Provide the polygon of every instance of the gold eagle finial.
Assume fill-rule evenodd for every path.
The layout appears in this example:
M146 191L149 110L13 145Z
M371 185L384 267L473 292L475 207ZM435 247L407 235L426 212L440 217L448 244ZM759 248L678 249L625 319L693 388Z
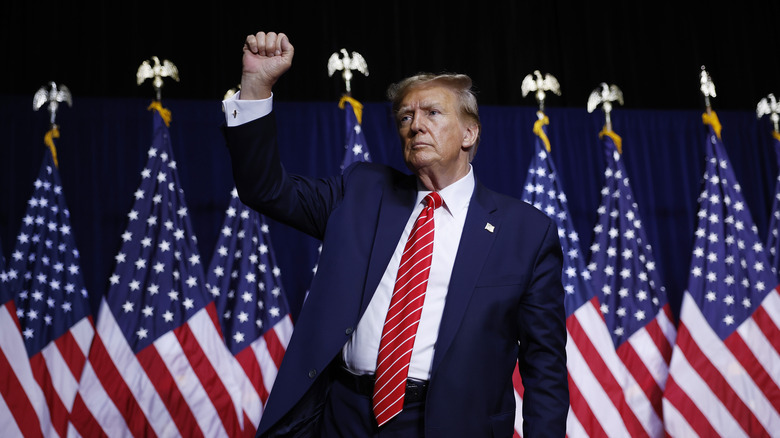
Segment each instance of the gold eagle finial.
M169 77L179 82L179 75L177 67L170 61L166 59L161 61L156 55L151 57L152 64L147 60L143 61L136 72L137 85L141 85L146 79L152 79L152 83L156 93L156 100L161 101L161 90L164 83L162 78Z
M356 52L348 53L346 49L342 48L339 52L334 52L330 57L328 63L328 69L329 77L332 77L336 71L342 71L342 79L344 80L346 87L346 93L351 95L351 81L353 77L353 71L357 71L367 76L369 75L367 64L363 56Z
M50 81L48 88L43 86L34 94L33 101L33 110L36 111L48 103L48 110L50 114L50 122L52 126L55 126L55 120L57 111L59 107L59 103L67 103L69 107L72 106L72 96L67 86L61 84L58 86L54 81Z
M587 107L588 112L592 113L600 104L605 114L605 127L608 131L612 131L611 124L611 112L613 108L612 102L617 102L621 105L624 104L622 91L615 84L609 85L603 81L599 87L593 90L588 98Z
M717 97L716 93L714 83L711 78L704 65L702 65L700 75L700 90L704 96L705 100L705 105L707 113L711 113L711 106L710 97Z
M548 73L543 76L539 70L535 70L532 74L528 74L523 80L521 84L521 91L524 98L530 93L533 92L535 96L536 100L539 105L539 112L544 113L544 104L546 97L546 90L560 96L561 94L560 85L557 79L552 75Z
M780 103L778 103L774 95L771 93L760 100L757 106L756 112L759 119L765 115L769 115L773 125L774 133L779 133L778 127L780 120Z

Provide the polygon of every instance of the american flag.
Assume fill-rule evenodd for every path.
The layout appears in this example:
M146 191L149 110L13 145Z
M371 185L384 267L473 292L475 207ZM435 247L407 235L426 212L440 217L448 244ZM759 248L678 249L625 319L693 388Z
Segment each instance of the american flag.
M769 250L770 265L772 269L776 274L780 269L780 175L778 175L776 183L775 196L773 203L768 235L767 246ZM773 132L773 143L780 168L780 133Z
M88 298L79 263L79 253L76 246L58 170L54 163L51 151L47 149L18 235L3 279L14 302L4 306L3 324L3 347L5 359L14 371L10 396L6 401L20 431L65 437L71 430L70 417L81 373L94 333ZM19 344L12 316L4 313L14 311L21 331L23 344ZM37 417L37 422L31 420L33 411ZM24 363L29 357L29 365Z
M228 350L223 340L214 303L207 294L202 266L172 151L168 128L158 111L153 112L153 139L128 218L127 230L121 235L121 247L115 257L115 269L109 280L109 290L100 303L95 338L84 370L77 400L79 415L74 411L74 424L81 436L237 436L241 434L243 420L239 374L240 367Z
M651 246L644 230L636 201L633 195L620 150L621 139L613 131L605 130L600 134L605 156L605 181L602 191L588 268L592 273L595 287L599 293L602 311L616 351L626 371L622 380L615 381L623 388L625 405L615 405L630 436L663 436L662 395L668 372L668 365L676 333L666 293L655 264Z
M623 394L618 382L623 371L614 349L604 320L599 310L600 303L595 291L580 248L580 240L571 222L566 196L561 186L550 153L550 142L545 129L550 120L542 114L533 127L536 135L535 153L530 164L523 194L523 200L533 205L554 220L557 226L564 257L562 277L565 293L564 301L567 318L567 365L569 372L570 410L567 421L567 434L572 437L605 435L605 431L624 431L621 417L611 405L623 403ZM518 405L515 430L518 437L522 435L521 405L522 401L522 385L519 375L515 371L515 383Z
M348 96L343 96L339 103L339 108L344 109L346 126L345 129L345 154L340 168L342 172L350 165L356 162L370 162L371 159L365 136L361 126L363 105L355 99ZM312 270L315 274L317 270L317 263ZM318 253L321 252L322 246L318 246ZM306 296L309 294L307 290Z
M0 274L0 371L3 377L0 381L0 429L13 436L42 436L45 430L47 434L56 435L51 423L48 409L42 390L33 376L30 362L25 352L24 342L16 313L16 308L13 297L8 286L9 275L6 271L4 255L0 254L1 269Z
M346 136L345 151L345 155L341 167L342 171L354 162L371 161L370 155L365 137L361 125L363 105L358 101L345 95L339 102L339 107L345 110L345 115L346 127L345 132Z
M207 274L207 288L214 298L226 344L241 365L248 381L242 386L246 436L253 436L258 425L266 402L293 331L293 325L271 243L268 227L262 215L250 209L240 201L234 188L217 244Z
M702 192L699 198L698 224L691 262L688 288L683 294L677 340L673 351L664 398L665 429L672 436L696 436L751 437L778 436L780 429L780 298L776 287L778 282L770 267L769 261L719 135L717 116L713 113L703 115L709 131L706 141L707 159Z

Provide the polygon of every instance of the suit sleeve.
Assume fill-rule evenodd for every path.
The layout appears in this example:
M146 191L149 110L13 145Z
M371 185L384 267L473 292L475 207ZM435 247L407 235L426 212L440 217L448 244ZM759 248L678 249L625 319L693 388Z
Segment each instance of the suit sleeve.
M524 388L523 401L524 437L551 436L564 437L566 433L566 420L569 404L568 381L565 346L567 337L565 324L564 293L561 282L562 264L562 252L556 226L550 221L542 243L538 251L529 288L522 302L519 317L521 335L518 362Z
M322 239L329 215L342 197L343 185L341 176L325 179L314 179L288 174L281 163L277 138L275 114L273 112L265 117L234 127L224 127L224 132L230 156L234 179L239 196L242 202L251 208L275 220L293 227L318 239Z

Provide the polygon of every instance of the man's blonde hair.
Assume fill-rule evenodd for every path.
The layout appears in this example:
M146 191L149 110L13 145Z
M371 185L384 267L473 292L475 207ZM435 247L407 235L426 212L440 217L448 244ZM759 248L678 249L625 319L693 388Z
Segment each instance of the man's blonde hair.
M445 73L441 74L420 73L390 85L387 91L387 96L392 104L393 113L398 123L398 113L401 103L408 93L414 90L436 86L442 86L452 91L456 96L458 104L459 116L462 120L470 121L476 124L478 131L476 140L470 151L469 161L473 160L481 137L481 126L476 95L472 87L472 81L470 77L464 74Z

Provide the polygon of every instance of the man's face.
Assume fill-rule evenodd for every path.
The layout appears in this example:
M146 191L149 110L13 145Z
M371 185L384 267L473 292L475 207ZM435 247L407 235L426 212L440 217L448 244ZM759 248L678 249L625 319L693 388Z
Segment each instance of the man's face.
M459 117L456 95L446 87L434 86L416 89L409 92L402 101L397 115L399 132L403 148L404 159L409 169L419 175L420 172L451 173L463 168L468 169L469 155L468 149L473 146L475 138Z

